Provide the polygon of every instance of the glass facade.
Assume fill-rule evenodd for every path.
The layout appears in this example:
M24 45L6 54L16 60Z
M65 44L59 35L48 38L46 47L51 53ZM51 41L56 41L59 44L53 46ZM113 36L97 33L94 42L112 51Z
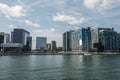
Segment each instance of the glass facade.
M102 51L118 51L119 49L120 44L119 43L120 41L119 37L120 35L116 32L115 32L113 28L95 28L97 29L93 29L92 32L92 48L93 50Z
M72 35L72 50L79 50L86 51L90 51L91 47L91 32L90 27L85 28L79 29L73 32Z
M47 38L45 37L37 37L36 40L36 49L39 50L46 50L47 48Z
M117 32L116 32L112 30L105 30L101 32L100 33L100 42L103 47L102 49L105 51L117 51L119 49L119 45L118 44L119 38Z
M71 30L66 32L63 34L63 50L66 51L71 51L72 50L72 46L71 42L72 44L71 40L72 32L73 32L75 31Z
M14 31L12 33L12 38L14 38L10 40L14 40L11 42L16 43L20 43L24 45L26 45L27 39L27 37L31 34L29 32L23 29L14 29Z

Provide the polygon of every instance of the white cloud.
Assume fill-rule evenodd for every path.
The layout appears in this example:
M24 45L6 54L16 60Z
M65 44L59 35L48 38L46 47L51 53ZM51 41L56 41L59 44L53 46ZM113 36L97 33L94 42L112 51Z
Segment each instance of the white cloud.
M58 13L56 13L58 14L53 16L53 20L56 21L66 22L72 25L78 25L83 23L87 20L83 17L79 18L76 18L72 16L65 15Z
M120 0L84 0L84 6L90 9L96 10L102 13L103 13L107 10L115 7L120 6Z
M36 27L37 28L41 26L37 23L33 23L33 22L29 20L25 20L25 24L29 26Z
M55 32L55 28L51 28L50 31L51 32Z
M0 3L0 11L5 14L6 17L19 17L26 16L26 12L24 8L22 8L24 7L20 5L10 6L6 4L2 3Z
M16 26L12 25L8 25L8 28L12 29L17 28Z
M52 4L50 0L39 0L35 1L28 5L33 6L34 6L38 5L43 7L48 6L56 6L60 5L60 6L65 4L66 0L52 0Z

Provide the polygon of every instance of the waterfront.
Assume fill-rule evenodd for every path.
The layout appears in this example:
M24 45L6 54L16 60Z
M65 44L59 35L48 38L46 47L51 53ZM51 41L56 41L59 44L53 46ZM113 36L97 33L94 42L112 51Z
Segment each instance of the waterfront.
M19 56L0 56L0 80L119 80L120 78L120 56L118 55L91 55L87 56L81 55L23 55Z

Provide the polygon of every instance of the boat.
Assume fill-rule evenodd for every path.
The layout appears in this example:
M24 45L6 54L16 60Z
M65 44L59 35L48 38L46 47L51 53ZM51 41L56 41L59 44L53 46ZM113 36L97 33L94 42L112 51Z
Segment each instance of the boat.
M92 55L91 54L87 52L86 52L82 55L88 56Z

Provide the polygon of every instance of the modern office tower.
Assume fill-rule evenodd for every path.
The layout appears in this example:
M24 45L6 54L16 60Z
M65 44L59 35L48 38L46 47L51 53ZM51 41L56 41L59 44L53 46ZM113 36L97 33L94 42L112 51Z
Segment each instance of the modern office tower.
M92 49L96 51L101 51L101 50L103 47L100 42L100 32L104 30L113 30L110 28L94 28L96 29L92 29Z
M26 45L27 41L27 37L31 36L29 35L31 34L27 31L23 29L14 29L14 30L11 35L11 39L13 43L20 43L24 45Z
M118 46L117 48L118 45L116 44L120 41L118 40L117 42L118 37L118 33L113 30L115 29L111 28L95 28L97 29L93 29L92 32L92 47L94 50L101 51L109 51L107 50L112 51L113 51L117 50Z
M47 38L45 37L36 37L36 50L46 50L47 48Z
M72 32L74 32L74 30L69 30L71 31L68 31L64 33L63 34L63 50L66 51L71 51L72 50L71 39Z
M8 33L0 32L0 43L9 43L10 41L10 35Z
M91 31L90 27L85 28L79 29L78 29L72 33L72 50L76 50L79 51L77 50L84 51L90 51L91 49Z
M26 49L27 51L31 51L32 47L32 37L30 36L28 37L27 38Z
M51 41L51 50L56 50L57 49L56 45L56 41Z
M100 37L99 35L100 41L100 45L103 47L101 47L103 51L119 51L119 45L120 47L119 42L119 34L112 29L110 30L104 30L100 32Z
M17 28L12 31L14 32L11 32L11 42L14 43L18 43L23 44L23 51L28 51L28 46L29 44L29 49L31 44L26 43L28 42L26 41L28 41L27 38L30 37L30 33L27 31L23 29L17 29Z

